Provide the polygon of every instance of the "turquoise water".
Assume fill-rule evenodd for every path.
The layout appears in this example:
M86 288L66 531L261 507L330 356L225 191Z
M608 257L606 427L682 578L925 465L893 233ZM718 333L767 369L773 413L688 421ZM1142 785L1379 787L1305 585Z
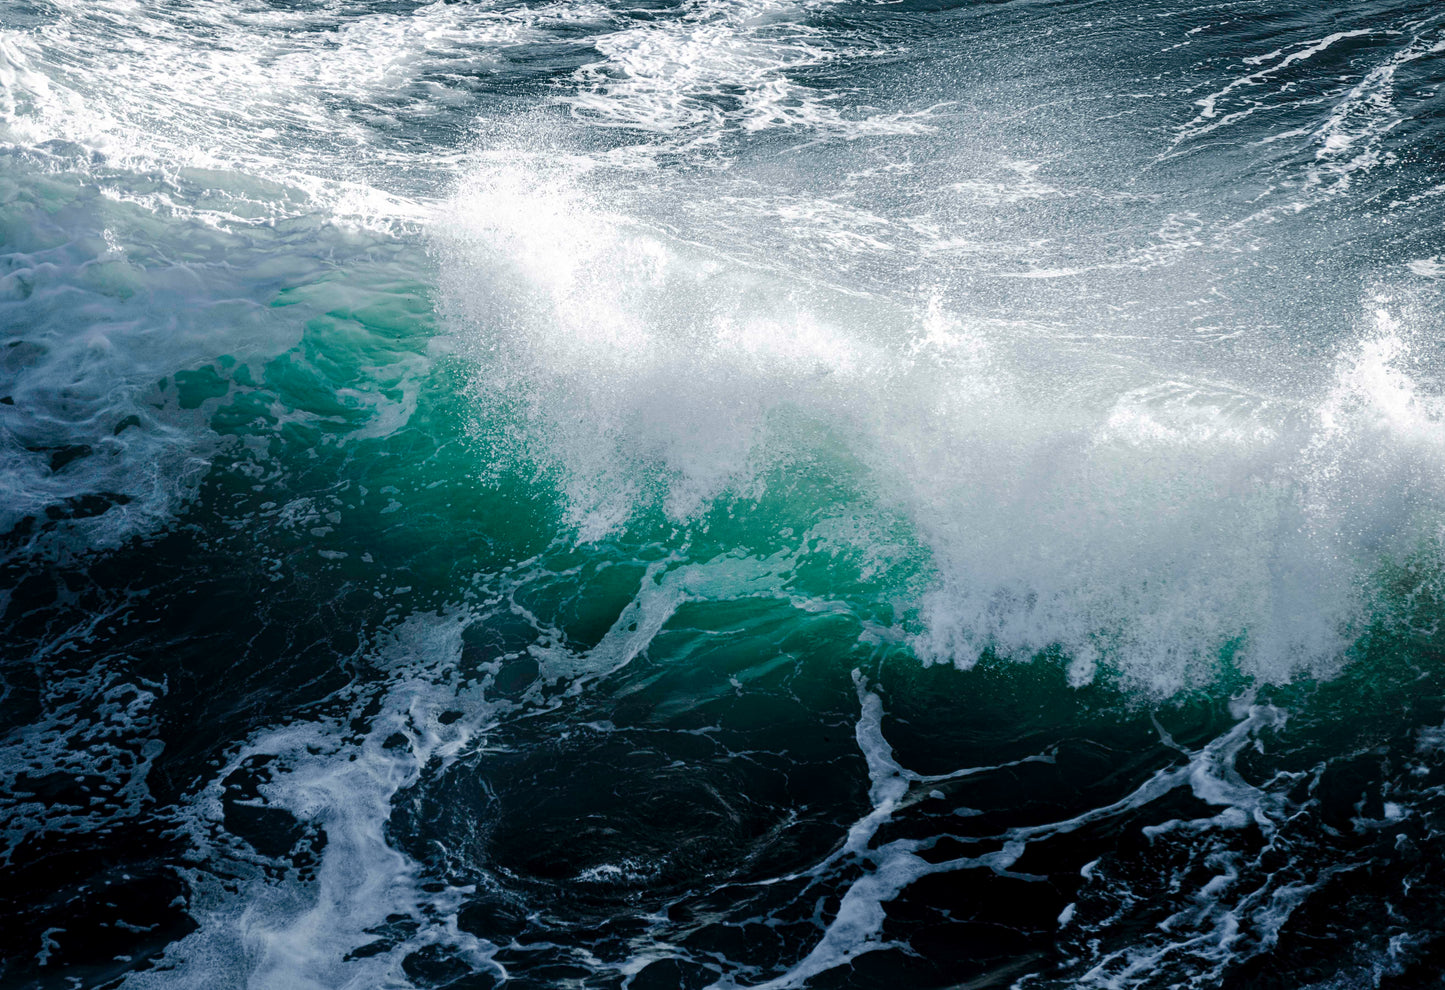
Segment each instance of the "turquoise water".
M408 3L47 3L0 3L0 802L0 985L20 987L1409 987L1437 985L1445 923L1432 844L1445 814L1442 655L1441 65L1445 20L1427 5L1384 3L1297 13L1262 4Z

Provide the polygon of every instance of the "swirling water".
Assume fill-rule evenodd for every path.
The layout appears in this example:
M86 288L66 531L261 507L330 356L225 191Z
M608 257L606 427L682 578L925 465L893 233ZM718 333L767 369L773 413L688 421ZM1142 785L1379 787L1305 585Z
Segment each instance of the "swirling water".
M1445 152L1445 14L1433 3L1083 2L180 0L0 0L0 906L0 984L12 987L1428 987L1445 964L1445 873L1434 851L1445 824Z

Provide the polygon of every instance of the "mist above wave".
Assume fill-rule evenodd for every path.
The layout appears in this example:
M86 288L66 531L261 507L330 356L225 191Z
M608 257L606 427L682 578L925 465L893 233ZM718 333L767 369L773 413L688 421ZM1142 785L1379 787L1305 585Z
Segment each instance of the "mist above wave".
M821 7L733 24L737 11L704 3L675 21L637 26L599 48L607 59L580 71L574 123L535 116L489 134L436 227L444 304L477 368L475 394L483 433L522 463L554 472L580 539L604 539L652 511L685 528L820 464L859 498L819 502L814 518L902 517L927 562L925 581L896 589L897 630L922 658L972 665L988 650L1021 657L1061 648L1081 684L1103 664L1130 684L1163 695L1236 671L1265 682L1332 673L1377 611L1380 575L1400 559L1436 568L1445 420L1434 348L1436 286L1415 267L1340 244L1354 238L1384 252L1401 250L1361 196L1361 183L1412 190L1419 183L1386 146L1406 119L1396 77L1439 40L1434 21L1358 33L1286 43L1254 80L1233 81L1217 59L1190 66L1221 81L1202 104L1196 87L1150 94L1140 122L1107 122L1071 157L1039 148L1039 119L1011 117L963 99L884 136L878 124L970 77L964 68L860 79L857 95L800 96L786 114L720 98L720 81L667 68L722 24L745 35L747 46L720 60L754 91L773 78L783 88L850 56L847 30L820 37ZM1333 67L1309 62L1340 56L1369 80L1285 105L1303 129L1285 136L1275 115L1252 157L1208 147L1216 127L1245 127L1253 109L1221 117L1244 88ZM1053 64L1045 75L1097 100L1119 96ZM1017 102L1020 77L1006 69L992 89ZM1264 192L1246 201L1234 183L1248 173ZM1420 207L1399 196L1391 215L1418 220ZM1280 157L1282 140L1317 148L1316 154ZM596 126L624 135L595 146Z

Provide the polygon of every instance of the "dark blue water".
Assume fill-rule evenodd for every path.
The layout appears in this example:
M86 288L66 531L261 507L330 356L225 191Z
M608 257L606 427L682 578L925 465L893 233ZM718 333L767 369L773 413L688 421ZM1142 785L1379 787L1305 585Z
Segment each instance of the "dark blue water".
M430 3L0 0L0 987L255 988L1406 988L1439 986L1445 952L1445 876L1434 848L1445 824L1445 13L1424 2L1310 8L1241 3Z

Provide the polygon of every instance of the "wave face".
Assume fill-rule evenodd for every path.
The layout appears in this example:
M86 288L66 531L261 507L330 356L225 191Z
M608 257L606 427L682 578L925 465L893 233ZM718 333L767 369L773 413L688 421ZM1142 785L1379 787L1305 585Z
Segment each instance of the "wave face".
M1445 871L1431 851L1445 819L1445 20L1436 3L1236 4L764 0L307 0L0 0L0 911L0 986L164 988L1195 988L1434 987L1445 962Z

